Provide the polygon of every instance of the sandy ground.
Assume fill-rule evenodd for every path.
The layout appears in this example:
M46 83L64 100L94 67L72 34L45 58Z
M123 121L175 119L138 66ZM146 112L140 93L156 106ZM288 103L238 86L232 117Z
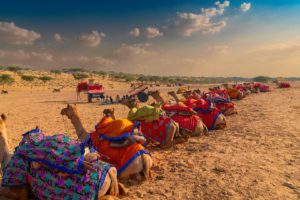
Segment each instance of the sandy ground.
M163 150L151 149L155 162L153 170L154 180L140 183L132 181L125 182L131 193L122 199L300 199L300 83L296 83L292 89L274 89L269 93L254 94L241 101L235 102L240 114L228 118L228 126L225 130L213 131L210 135L191 139L184 144L178 145L170 150ZM38 125L42 129L50 134L63 133L75 137L75 131L68 119L61 116L59 111L69 103L76 102L76 93L71 90L64 90L60 93L53 93L46 87L35 89L15 87L9 88L9 95L0 95L0 113L6 113L8 117L8 135L11 150L19 143L22 134ZM79 112L86 128L91 131L101 117L103 109L109 107L115 107L117 117L125 117L128 110L122 105L102 106L97 103L86 103L86 99L77 103ZM119 87L107 91L112 95L128 91L129 87L125 88Z

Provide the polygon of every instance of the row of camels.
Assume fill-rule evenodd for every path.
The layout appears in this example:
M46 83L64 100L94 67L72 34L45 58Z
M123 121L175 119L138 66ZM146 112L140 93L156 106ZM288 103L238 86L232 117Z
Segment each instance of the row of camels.
M87 131L83 124L75 104L69 105L61 110L61 115L67 116L75 128L78 140L78 144L86 144L83 156L82 166L84 170L76 176L84 176L95 171L93 163L96 160L104 161L112 164L104 175L103 184L100 185L96 196L97 199L113 199L114 196L127 195L127 190L119 180L133 179L140 180L152 180L151 168L153 165L153 160L149 152L146 147L145 143L159 143L159 148L171 148L173 145L187 141L189 137L194 137L207 134L209 130L218 129L223 129L227 126L226 116L232 115L238 112L231 101L219 101L221 96L217 91L220 89L213 89L204 95L200 90L188 91L183 94L184 101L180 99L174 91L167 94L173 98L172 103L162 97L159 91L153 91L148 94L153 97L155 103L141 107L135 98L125 100L121 103L130 109L128 119L116 119L113 109L105 109L103 112L103 117L96 127L95 131L91 133ZM3 113L0 118L0 169L5 179L5 172L15 156L10 150L8 142L8 134L6 128L6 122L7 118ZM0 195L14 199L27 200L29 197L31 182L17 187L0 187ZM52 170L44 163L40 163L37 161L30 161L30 168L35 170L46 169ZM237 99L242 99L252 92L241 92L241 90L236 90L236 95ZM73 175L63 171L58 173L58 177L63 178ZM208 104L213 98L219 104L218 108L212 107ZM156 130L160 130L157 135L153 134ZM212 95L217 95L217 99ZM92 147L93 151L87 147ZM79 191L73 190L74 193Z

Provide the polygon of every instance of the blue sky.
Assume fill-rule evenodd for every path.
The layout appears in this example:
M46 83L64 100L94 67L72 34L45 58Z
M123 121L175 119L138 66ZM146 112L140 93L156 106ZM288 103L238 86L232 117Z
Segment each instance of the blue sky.
M281 1L261 0L239 1L227 1L189 0L139 0L117 1L89 0L61 1L1 1L0 14L0 63L7 65L20 65L46 69L72 66L83 67L95 70L112 70L139 73L171 75L226 76L251 76L260 75L283 76L300 76L300 28L298 24L300 17L300 1L292 0Z

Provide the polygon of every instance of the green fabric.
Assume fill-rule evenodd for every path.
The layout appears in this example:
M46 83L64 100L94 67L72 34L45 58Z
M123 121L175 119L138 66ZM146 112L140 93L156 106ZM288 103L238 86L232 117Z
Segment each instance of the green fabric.
M161 106L162 105L158 104L153 105L155 106L147 105L140 108L133 108L129 111L128 118L129 120L133 121L140 120L151 121L158 120L163 111L161 110Z

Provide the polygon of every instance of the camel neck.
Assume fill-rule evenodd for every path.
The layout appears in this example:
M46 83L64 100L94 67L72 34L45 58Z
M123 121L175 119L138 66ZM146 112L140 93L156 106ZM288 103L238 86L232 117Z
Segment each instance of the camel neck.
M2 131L4 132L0 132L0 159L1 167L4 168L7 164L8 161L10 157L9 146L6 135L6 132Z
M82 123L81 120L77 114L73 114L70 119L71 119L71 122L75 128L76 132L77 135L79 140L82 142L85 140L88 135L88 133L85 128L84 128Z

